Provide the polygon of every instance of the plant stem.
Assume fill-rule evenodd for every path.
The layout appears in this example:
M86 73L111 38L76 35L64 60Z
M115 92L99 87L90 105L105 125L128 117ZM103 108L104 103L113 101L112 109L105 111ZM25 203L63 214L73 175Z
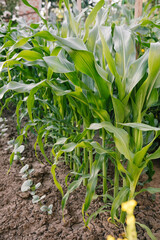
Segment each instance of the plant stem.
M70 156L70 168L72 171L73 167L72 154L72 153L71 151Z
M84 150L84 164L85 162L84 174L88 174L88 152L86 148ZM88 181L86 177L83 182L83 185L86 186L87 186Z
M115 166L115 170L114 183L114 197L115 199L118 193L119 187L119 172L117 168L117 166Z
M90 173L91 175L93 161L93 153L92 148L89 152L89 163L90 169ZM91 139L91 131L88 131L87 135L88 139Z
M102 169L103 167L103 196L104 194L103 200L105 204L107 201L107 196L105 195L107 192L107 171L106 156L104 156L103 164ZM102 128L102 147L105 148L105 145L106 133L104 128Z

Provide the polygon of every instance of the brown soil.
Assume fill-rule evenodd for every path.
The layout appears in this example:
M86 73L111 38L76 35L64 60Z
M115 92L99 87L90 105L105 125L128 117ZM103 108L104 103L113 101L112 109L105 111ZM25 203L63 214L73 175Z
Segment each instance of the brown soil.
M16 125L12 118L8 118L8 122L6 123L9 127L6 136L0 137L0 161L1 161L0 176L0 240L58 240L62 239L75 240L105 240L108 234L119 237L123 231L122 227L117 227L106 220L111 216L106 212L100 214L90 222L89 229L84 227L81 210L85 195L85 190L83 186L79 188L69 197L65 212L65 223L62 218L61 201L61 195L54 184L50 171L50 167L46 164L42 164L38 162L35 156L32 138L26 145L25 152L21 155L25 157L24 163L27 163L35 169L32 178L35 184L41 181L42 185L39 190L39 195L47 194L44 202L48 205L53 203L53 214L51 215L41 212L39 204L33 204L31 200L32 198L28 192L22 193L21 188L23 181L19 172L22 166L19 162L14 162L10 172L8 175L10 151L6 151L7 142L16 136ZM137 222L145 224L149 227L157 238L160 239L160 195L156 194L155 198L147 193L143 193L136 198L138 203L135 212ZM158 161L156 161L154 166L156 173L153 178L153 181L149 185L156 187L160 187L160 165ZM65 190L64 179L69 169L63 164L57 171L57 178ZM137 226L138 235L138 239L143 240L150 239L144 230ZM94 211L104 204L101 200L95 200L92 204L89 211L90 213Z

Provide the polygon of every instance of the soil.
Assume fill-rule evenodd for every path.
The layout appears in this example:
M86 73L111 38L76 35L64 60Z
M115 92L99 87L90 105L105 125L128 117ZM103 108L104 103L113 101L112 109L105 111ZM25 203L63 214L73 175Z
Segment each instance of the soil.
M34 172L32 174L32 180L36 183L41 182L42 185L38 191L40 196L46 194L46 198L43 201L46 205L53 204L53 212L51 216L46 213L41 211L39 204L33 204L31 195L27 192L21 192L21 186L23 182L22 176L19 172L22 166L20 162L14 161L13 165L8 175L7 174L9 167L9 161L11 150L6 150L7 142L8 141L16 137L17 133L16 128L16 124L12 117L7 117L7 121L5 125L9 126L5 136L0 136L0 161L1 161L0 176L0 240L58 240L62 239L71 240L105 240L108 234L117 237L121 237L124 230L121 225L118 227L106 220L111 216L107 211L100 214L94 219L92 219L89 225L89 228L84 227L81 210L85 195L85 189L82 185L75 191L69 197L65 212L65 222L62 218L61 201L61 195L54 184L50 168L41 156L42 164L36 159L33 144L33 137L31 137L25 146L25 150L21 156L25 156L24 165L26 162L29 166L34 168ZM160 239L160 194L152 195L145 193L140 194L137 199L138 204L135 210L136 221L147 225L155 236ZM152 182L146 185L148 186L160 187L160 162L155 160L154 164L155 174ZM70 169L62 163L60 167L57 170L57 178L64 189L66 189L64 179ZM89 210L90 214L103 205L102 199L98 199L93 201ZM148 240L150 239L145 231L138 226L137 225L138 239L143 240Z

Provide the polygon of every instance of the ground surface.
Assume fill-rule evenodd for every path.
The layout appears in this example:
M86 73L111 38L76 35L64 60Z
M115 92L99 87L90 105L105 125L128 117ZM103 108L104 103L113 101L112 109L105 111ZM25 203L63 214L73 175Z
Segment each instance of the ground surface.
M6 136L0 137L0 218L0 240L58 240L62 239L71 240L105 240L108 234L118 237L123 232L123 228L118 228L114 225L108 222L109 213L106 212L98 215L96 219L91 221L89 225L90 229L84 227L84 226L81 214L81 209L85 195L85 188L82 186L69 197L65 212L65 223L62 219L61 202L61 195L54 185L50 171L50 167L47 164L43 165L38 162L35 157L32 138L30 140L27 144L23 155L25 158L25 163L27 163L35 169L32 178L35 183L41 182L40 195L47 194L45 201L47 205L53 204L53 214L51 215L41 212L38 204L32 204L30 193L22 193L20 189L23 181L19 172L22 164L14 162L14 163L8 176L10 151L6 151L7 141L10 140L16 136L16 125L12 118L8 116L8 130ZM150 228L157 238L160 239L160 195L156 194L155 200L151 195L144 193L137 198L138 204L136 208L136 220L141 223L145 224ZM160 162L156 161L154 166L156 173L150 186L160 187ZM57 171L57 178L64 188L63 180L68 170L63 164L63 168L59 168ZM138 227L138 239L143 240L150 239L144 231ZM102 201L96 201L92 205L89 212L91 212L103 205Z

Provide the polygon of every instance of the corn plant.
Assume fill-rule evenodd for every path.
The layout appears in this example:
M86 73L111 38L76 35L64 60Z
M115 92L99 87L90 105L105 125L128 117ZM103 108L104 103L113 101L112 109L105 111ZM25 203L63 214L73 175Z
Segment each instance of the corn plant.
M138 25L122 25L119 21L117 26L109 18L113 5L103 7L105 1L101 0L93 9L87 18L84 24L80 22L81 15L75 18L69 7L69 2L65 1L67 12L66 17L69 21L68 26L65 18L61 30L52 27L41 17L44 24L43 29L36 25L31 25L27 33L20 31L12 38L12 30L6 44L4 43L1 48L3 54L0 71L3 81L0 91L0 99L4 99L7 92L15 91L13 95L18 96L16 109L18 129L20 134L16 141L17 149L21 144L29 129L33 130L37 136L34 148L38 145L47 162L51 165L51 170L55 184L62 194L62 208L64 209L70 193L74 191L83 182L86 187L86 195L82 209L84 221L87 226L91 218L86 219L85 214L95 196L99 175L101 173L103 184L103 199L106 205L111 211L112 220L117 220L124 223L126 214L122 211L119 216L118 210L122 202L133 199L137 196L136 188L141 174L151 160L160 157L160 148L156 149L151 153L147 153L158 137L160 132L160 127L144 123L148 112L157 103L159 98L160 45L158 36L153 44L146 40L140 43L146 48L136 58L135 35L138 41L142 40L138 35L138 26L142 30L144 25L151 24L158 29L158 25L152 21L143 19ZM62 187L56 178L56 168L63 154L65 163L69 165L76 179L68 186L68 191L64 194ZM115 166L113 193L108 189L108 178L107 169L109 165L109 159ZM21 110L26 107L29 119L27 124L21 130ZM96 130L99 130L99 135L102 139L101 144L93 140ZM147 190L151 193L159 192L159 189L148 188L141 191ZM49 157L45 151L45 146L51 147L51 152ZM15 155L14 150L9 161L11 165ZM12 79L15 70L18 78ZM146 141L146 135L151 136ZM27 0L23 0L29 7ZM99 213L99 209L95 214Z

